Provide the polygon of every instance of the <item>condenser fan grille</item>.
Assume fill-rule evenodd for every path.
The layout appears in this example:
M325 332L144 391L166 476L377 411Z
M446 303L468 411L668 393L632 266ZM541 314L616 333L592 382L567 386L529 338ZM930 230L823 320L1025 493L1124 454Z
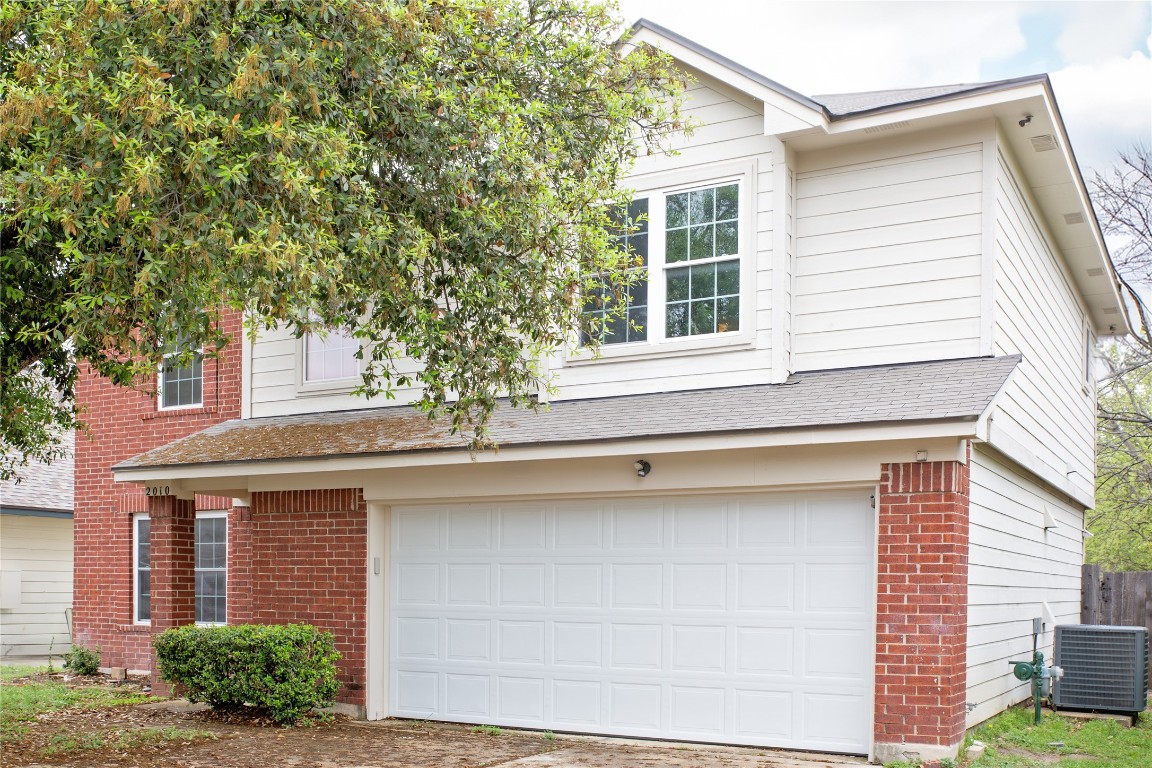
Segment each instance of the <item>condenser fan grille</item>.
M1147 630L1142 627L1128 627L1067 625L1056 627L1054 664L1064 669L1064 677L1058 680L1053 689L1053 703L1059 708L1125 712L1138 712L1144 710L1147 694Z

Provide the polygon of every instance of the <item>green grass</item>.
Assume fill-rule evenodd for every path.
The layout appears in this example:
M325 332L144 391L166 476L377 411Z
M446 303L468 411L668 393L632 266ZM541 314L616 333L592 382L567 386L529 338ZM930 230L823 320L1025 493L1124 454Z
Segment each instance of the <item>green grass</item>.
M48 667L41 667L25 665L0 665L0 682L7 682L38 673L47 672Z
M974 738L988 745L988 750L979 760L964 764L976 768L1139 768L1152 767L1152 716L1147 712L1141 714L1139 724L1131 728L1111 719L1087 720L1061 717L1046 711L1040 725L1034 726L1031 707L1018 707L1009 710L976 729Z
M502 729L496 726L488 725L478 725L470 728L470 732L491 736L497 736L502 733Z
M61 732L53 735L44 751L45 757L92 749L110 748L122 750L151 746L155 746L174 741L186 743L201 740L218 738L214 733L204 730L170 727L166 728L149 728L103 733L76 733Z
M0 744L19 740L27 730L25 723L34 720L37 715L49 711L73 708L97 708L118 706L151 701L151 697L128 690L120 690L95 687L71 689L62 683L53 681L0 686ZM26 667L3 667L3 681L9 681L42 670Z

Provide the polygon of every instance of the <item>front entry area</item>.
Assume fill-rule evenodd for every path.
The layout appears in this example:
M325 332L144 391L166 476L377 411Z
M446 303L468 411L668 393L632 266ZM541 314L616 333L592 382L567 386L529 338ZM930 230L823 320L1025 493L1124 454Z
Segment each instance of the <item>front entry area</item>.
M869 490L818 493L688 496L396 507L391 510L388 593L388 713L392 716L555 730L867 754L871 738L874 640L875 530Z

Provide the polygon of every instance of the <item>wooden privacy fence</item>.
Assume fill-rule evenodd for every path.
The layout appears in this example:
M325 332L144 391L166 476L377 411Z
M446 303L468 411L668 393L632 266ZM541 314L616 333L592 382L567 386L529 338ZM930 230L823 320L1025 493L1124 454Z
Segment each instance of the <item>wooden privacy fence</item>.
M1146 626L1152 639L1152 571L1102 572L1099 565L1084 564L1082 568L1082 596L1080 620L1082 624L1134 626ZM1150 675L1152 675L1152 657L1150 659Z

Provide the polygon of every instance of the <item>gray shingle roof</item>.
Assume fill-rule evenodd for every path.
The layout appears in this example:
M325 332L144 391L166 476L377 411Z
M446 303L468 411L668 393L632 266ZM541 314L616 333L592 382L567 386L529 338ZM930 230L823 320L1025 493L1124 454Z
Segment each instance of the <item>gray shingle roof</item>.
M499 408L490 423L492 437L502 447L574 443L779 430L818 427L934 421L974 421L986 410L1021 358L1017 355L799 373L790 377L786 383L636 395L556 402L541 412L508 408ZM114 469L282 460L465 449L463 438L408 406L228 421L124 461Z
M944 99L948 97L989 92L1033 82L1045 82L1047 77L1042 75L988 82L852 93L832 94L812 96L813 100L823 105L832 116L841 117Z
M57 511L72 511L74 507L74 432L68 431L63 438L68 455L48 465L35 461L18 471L22 481L0 481L0 508L12 508Z

